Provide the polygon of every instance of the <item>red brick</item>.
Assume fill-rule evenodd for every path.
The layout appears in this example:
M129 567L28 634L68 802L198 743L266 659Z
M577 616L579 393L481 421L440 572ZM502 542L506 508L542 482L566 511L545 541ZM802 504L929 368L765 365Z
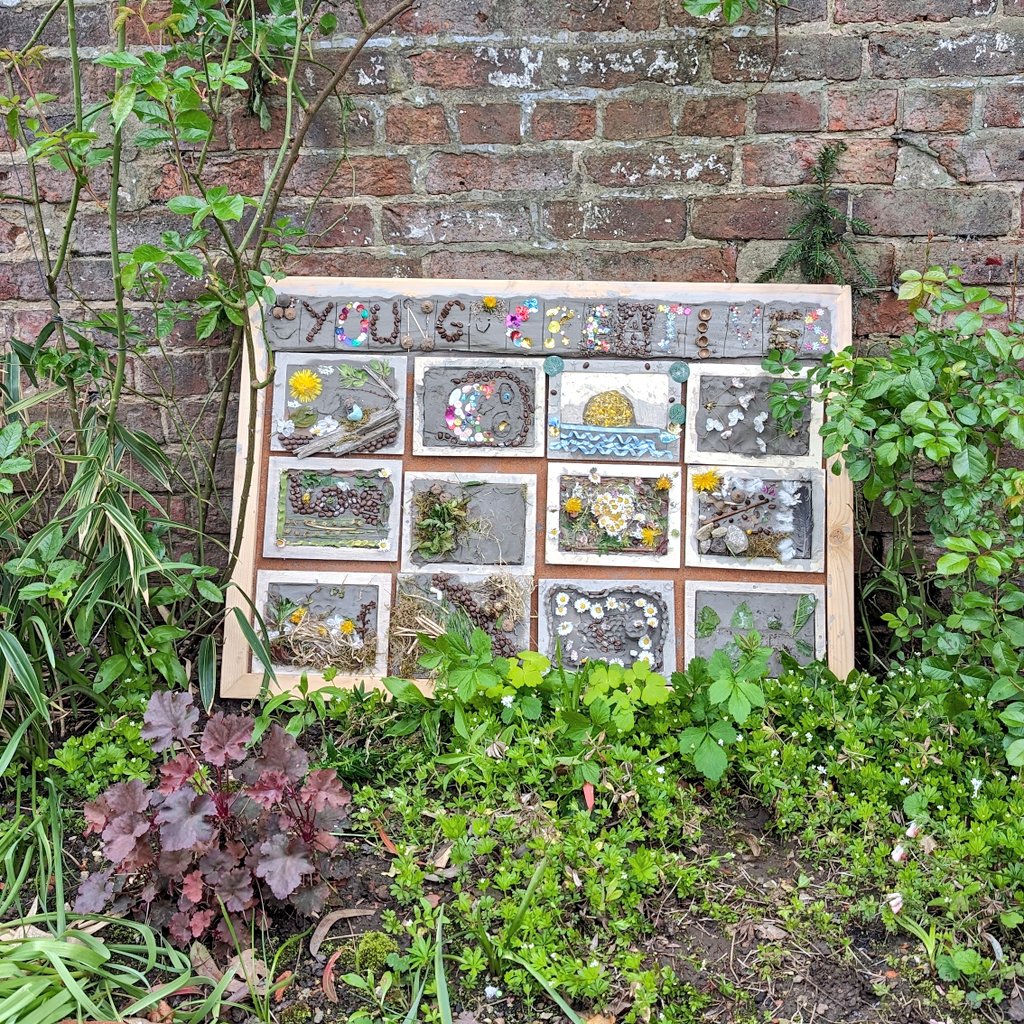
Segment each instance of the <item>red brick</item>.
M684 182L694 184L724 184L731 179L733 151L729 145L701 152L685 151L673 146L649 146L614 149L585 155L585 165L590 178L597 184L615 187L640 186L672 182Z
M368 246L374 244L374 231L372 214L368 206L320 201L303 211L309 217L305 238L300 244L321 248Z
M861 130L894 125L896 117L898 93L894 90L880 89L849 91L832 88L828 93L829 116L828 131L846 131Z
M1004 129L989 133L972 135L953 139L931 139L932 147L939 153L942 166L960 182L967 183L1009 181L1024 181L1024 132Z
M946 22L954 18L988 16L994 14L996 7L995 0L836 0L835 19L837 23L883 22L887 24L922 21Z
M625 30L633 32L650 31L659 28L661 13L658 0L619 0L615 2L553 3L548 0L517 0L517 2L493 4L494 27L512 38L520 38L563 31L592 33Z
M667 100L647 100L618 100L610 102L605 106L603 120L603 134L606 139L623 140L654 139L672 135L671 118Z
M922 91L907 91L904 96L903 127L909 131L926 132L949 131L965 132L970 124L973 105L974 89L931 89Z
M402 157L359 156L349 160L341 160L336 156L310 155L299 157L289 181L289 191L300 196L325 196L333 198L346 198L359 195L390 196L407 194L412 191L411 168L408 160Z
M215 157L208 160L204 169L204 179L208 182L224 186L232 193L256 196L262 192L264 185L264 156L236 156L231 158ZM169 199L184 192L177 164L168 162L163 168L161 179L152 193L152 198L159 200ZM192 154L185 154L186 170L192 158Z
M770 77L772 82L821 79L851 81L861 77L861 45L859 39L833 35L793 36L785 35L780 38L777 55L774 38L758 36L727 37L712 47L712 71L715 79L724 82L766 81Z
M1024 30L1007 25L999 30L978 30L951 37L929 32L874 34L869 41L869 57L872 75L880 78L901 79L920 77L964 77L973 79L980 76L1014 75L1020 72L1020 55L1024 50Z
M389 143L403 145L445 144L450 141L450 134L443 108L437 104L423 107L419 107L409 104L396 104L388 109L386 117L386 136Z
M460 138L464 144L518 144L521 140L521 106L517 104L496 103L460 106L455 110Z
M157 349L147 354L130 357L132 383L135 390L147 395L195 396L208 393L211 381L210 370L206 354L202 352L189 353L177 352L169 359Z
M578 278L575 255L567 252L541 255L502 251L463 251L447 249L443 251L431 253L424 258L424 277L456 278L470 280L504 279L515 280L572 280Z
M858 336L876 335L881 334L896 337L914 329L915 322L906 302L900 301L892 291L885 291L875 295L859 297L855 300L854 319L854 334Z
M564 153L543 153L531 152L505 155L479 154L435 154L428 160L426 186L427 192L434 194L447 194L475 190L491 190L504 191L508 189L547 190L561 188L568 184L571 174L571 157Z
M30 252L29 237L27 233L24 210L18 207L0 207L0 253L11 253L20 249L27 258Z
M387 206L382 210L382 226L384 241L391 244L412 245L429 245L441 243L514 241L531 239L533 231L529 208L521 203L495 204L491 205L461 204L446 201L439 204L402 204Z
M135 212L122 212L117 219L119 251L127 251L145 243L158 244L163 231L178 231L184 234L190 225L190 220L172 213L162 205ZM84 254L109 254L111 242L108 216L106 211L87 210L78 214L73 241L73 251Z
M764 133L773 132L808 131L820 130L822 117L822 100L820 91L812 93L784 92L762 93L755 98L756 131Z
M328 251L303 254L289 258L284 266L287 274L314 276L367 277L417 278L421 276L421 260L417 257L372 255L360 250L352 252L332 252Z
M532 88L538 86L543 57L541 51L533 52L526 46L517 48L505 47L477 47L472 50L450 48L420 51L409 57L413 81L421 85L445 89L463 89L490 85L511 88Z
M961 278L964 284L979 285L1007 285L1015 279L1016 268L1024 264L1024 242L991 241L977 242L959 240L950 242L908 243L900 247L899 255L899 269L922 269L935 265L944 267L959 266L963 272Z
M875 235L895 237L925 236L931 233L939 235L997 236L1009 232L1013 225L1013 197L1007 192L958 189L939 189L915 190L878 189L865 192L854 199L853 214L865 221Z
M609 198L601 200L579 200L557 201L545 204L543 211L543 221L546 232L555 239L575 240L579 239L628 242L671 241L684 239L686 232L686 201L682 199L651 199Z
M306 147L318 149L339 149L347 147L369 147L375 143L376 113L364 107L356 107L343 118L339 102L333 96L322 106L303 140ZM283 107L277 101L270 106L271 126L268 130L262 129L259 117L242 108L234 109L231 114L232 137L235 149L278 149L283 141L285 116ZM300 110L293 113L293 131L297 129L303 116Z
M764 239L783 239L799 214L799 205L789 197L772 194L760 195L746 194L741 196L720 196L710 199L696 199L693 203L691 231L697 237L727 240ZM835 200L841 207L845 210L845 197L837 196Z
M1024 86L999 86L987 90L984 94L984 104L982 118L982 127L1024 127Z
M736 252L733 247L695 247L628 250L618 247L611 251L589 249L584 253L580 280L638 281L642 282L665 281L735 281Z
M746 184L768 186L800 184L810 180L810 170L825 144L818 140L791 139L777 142L763 142L745 145L742 152L743 179ZM848 150L841 158L836 180L843 183L886 184L893 182L896 168L897 144L888 140L859 139L848 142Z
M592 138L596 132L596 107L592 104L582 103L539 102L535 107L532 118L532 135L537 141L568 140L582 141Z
M746 135L747 102L745 98L722 95L687 100L683 102L678 128L679 134L686 136L730 137Z
M591 47L575 49L559 54L555 60L549 58L545 66L545 77L550 85L559 88L615 89L647 82L668 85L687 84L694 81L700 68L700 52L696 41L685 39L671 42L661 46L639 46L627 48Z

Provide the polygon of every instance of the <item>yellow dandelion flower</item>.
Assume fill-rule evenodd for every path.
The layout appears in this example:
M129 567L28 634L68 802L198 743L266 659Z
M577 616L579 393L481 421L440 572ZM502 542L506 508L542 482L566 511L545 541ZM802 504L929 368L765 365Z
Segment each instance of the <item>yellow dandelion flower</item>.
M351 635L355 630L355 623L350 619L346 619L340 624L339 629L343 635Z
M671 487L671 481L669 477L665 475L661 475L657 480L655 486L657 491L668 491Z
M709 469L694 474L691 481L693 488L698 492L712 492L717 489L721 481L720 475L714 470Z
M574 517L578 516L582 511L583 506L580 498L576 497L569 497L563 505L564 510L569 516Z
M485 310L492 311L497 308L498 301L496 297L492 296L484 296L481 300L481 305Z
M293 374L289 381L291 395L295 399L304 403L312 401L320 395L323 387L322 380L314 371L307 369L302 369Z
M304 619L307 613L307 609L301 607L294 610L289 617L289 621L295 625L300 624Z
M644 547L652 548L656 546L657 539L661 531L653 527L644 527L641 532L641 539Z

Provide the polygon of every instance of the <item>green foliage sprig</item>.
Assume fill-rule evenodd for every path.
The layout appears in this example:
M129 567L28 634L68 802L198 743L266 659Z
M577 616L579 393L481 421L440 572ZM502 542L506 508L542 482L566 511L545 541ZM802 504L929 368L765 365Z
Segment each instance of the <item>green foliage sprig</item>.
M758 282L779 282L790 270L797 269L805 281L812 283L832 283L842 286L849 285L856 294L877 288L877 279L863 261L855 246L848 238L850 231L869 235L870 227L863 220L850 216L833 204L834 183L840 160L847 147L845 143L837 142L824 147L810 170L815 189L792 189L789 194L804 210L803 215L788 229L787 236L793 240L776 262L759 275Z

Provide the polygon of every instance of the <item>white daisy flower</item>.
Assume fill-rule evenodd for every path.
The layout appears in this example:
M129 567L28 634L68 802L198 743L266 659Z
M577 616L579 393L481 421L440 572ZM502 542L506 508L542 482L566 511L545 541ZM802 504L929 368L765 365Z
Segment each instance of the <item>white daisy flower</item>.
M620 605L618 601L614 596L607 597L606 604L607 610L614 610L619 609Z
M555 615L560 617L564 617L567 613L568 609L564 606L556 606L555 611Z
M624 659L619 658L609 659L608 665L616 665L620 667L625 667Z
M602 619L604 616L604 608L599 604L593 604L590 609L590 614L593 619L598 620Z
M636 662L644 662L648 664L653 664L653 656L651 652L645 650L639 653L636 658Z
M643 608L647 603L644 598L637 598L634 602L634 606L639 608Z
M387 540L381 540L378 544L378 550L387 550L388 546Z
M644 615L649 617L657 615L657 608L652 604L647 604L644 608Z
M559 624L557 632L561 636L565 636L571 633L573 629L573 624L569 621Z
M555 601L557 606L567 606L569 601L569 595L564 592L559 592L556 596Z
M391 475L391 470L386 467L382 467L378 472L378 476L383 479L388 479Z
M295 427L295 423L290 419L279 419L276 424L276 431L279 436L284 437L289 437L294 433Z
M659 625L659 619L655 616L650 616L646 618L646 623L648 627L654 628Z
M638 642L639 647L643 650L648 650L651 648L652 644L650 637L645 634Z
M574 608L579 614L590 610L590 603L588 599L581 597L574 602Z

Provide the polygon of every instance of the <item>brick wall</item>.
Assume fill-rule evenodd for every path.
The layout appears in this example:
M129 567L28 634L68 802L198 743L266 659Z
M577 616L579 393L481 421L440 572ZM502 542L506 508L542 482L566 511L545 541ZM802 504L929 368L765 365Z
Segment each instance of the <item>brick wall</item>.
M671 0L425 0L364 54L349 85L356 109L345 120L334 100L325 107L296 169L288 207L300 215L316 197L304 254L289 269L316 274L748 281L776 257L795 211L786 190L802 182L821 145L842 138L850 148L842 165L843 201L874 230L862 249L885 284L904 267L959 260L971 281L1007 285L1021 244L1021 184L1024 179L1024 0L795 0L782 18L777 59L771 19L765 16L729 30L694 22ZM139 420L175 445L176 429L149 399L170 390L198 404L218 366L219 352L184 340L169 367L156 370L142 357L132 371ZM0 200L0 334L38 322L39 278L29 261L24 221L17 205ZM282 127L266 132L238 105L216 147L217 178L232 188L258 192ZM142 158L129 162L122 225L126 244L136 244L176 220L152 204L177 190L174 166ZM102 214L86 214L76 240L75 281L95 300L111 297ZM902 314L890 290L876 302L860 302L855 327L862 336L898 331ZM47 4L0 7L0 45L20 45ZM78 31L86 47L108 43L112 5L82 3ZM54 48L39 78L53 93L69 88L62 29L56 23L43 39ZM18 192L22 182L5 153L0 161L0 193ZM44 174L45 196L56 205L67 198L67 180ZM89 68L85 87L100 96L110 79L103 69ZM354 25L343 18L334 42L340 50ZM330 46L317 55L331 63Z

